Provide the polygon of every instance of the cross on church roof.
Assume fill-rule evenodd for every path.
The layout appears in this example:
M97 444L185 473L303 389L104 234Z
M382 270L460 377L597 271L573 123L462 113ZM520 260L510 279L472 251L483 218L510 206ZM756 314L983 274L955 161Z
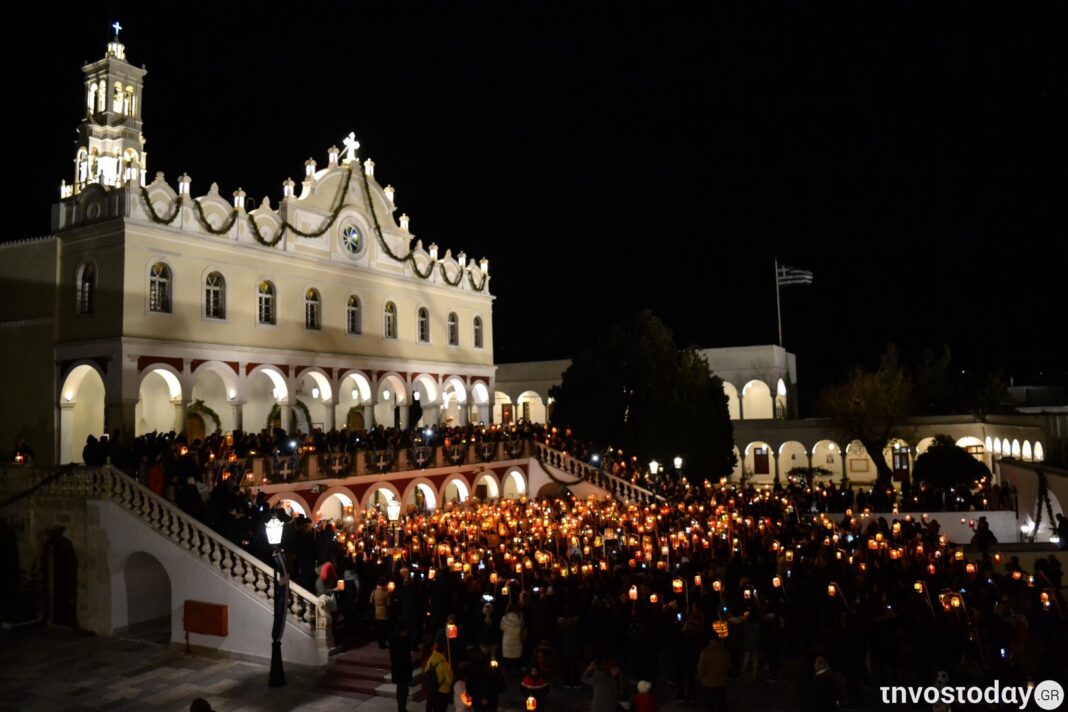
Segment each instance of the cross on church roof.
M355 153L358 149L360 145L358 141L355 138L354 132L351 132L342 140L345 147L345 160L350 162L355 160Z
M118 41L119 37L119 33L122 28L121 24L117 21L111 25L115 32L115 40Z

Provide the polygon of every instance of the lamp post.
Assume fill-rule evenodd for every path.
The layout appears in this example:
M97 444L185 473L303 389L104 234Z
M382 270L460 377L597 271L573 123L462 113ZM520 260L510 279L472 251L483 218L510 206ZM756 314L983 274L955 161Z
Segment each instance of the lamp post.
M275 516L265 525L268 542L272 547L272 558L274 570L274 619L272 629L272 644L271 663L268 683L270 687L286 686L286 681L281 653L281 639L284 629L289 587L289 579L285 562L284 552L281 546L283 523Z

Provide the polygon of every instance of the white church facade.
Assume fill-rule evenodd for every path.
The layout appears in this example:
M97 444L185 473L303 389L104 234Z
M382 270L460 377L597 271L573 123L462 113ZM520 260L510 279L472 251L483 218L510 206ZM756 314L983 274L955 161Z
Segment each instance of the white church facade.
M354 135L326 151L321 164L309 158L300 181L286 180L276 205L267 198L255 205L241 189L224 196L214 184L197 197L189 175L169 184L161 173L148 175L142 119L144 70L131 65L116 38L101 61L85 65L85 116L79 128L73 182L62 184L60 202L53 207L51 236L0 245L0 275L5 293L0 320L4 373L12 374L9 395L14 406L0 413L0 433L5 449L21 438L32 445L38 463L79 461L86 438L119 431L125 439L150 431L259 431L270 424L288 429L408 425L412 403L419 401L423 422L489 421L494 389L492 305L487 259L475 260L415 240L406 214L397 215L395 190L376 181L374 161L360 158Z

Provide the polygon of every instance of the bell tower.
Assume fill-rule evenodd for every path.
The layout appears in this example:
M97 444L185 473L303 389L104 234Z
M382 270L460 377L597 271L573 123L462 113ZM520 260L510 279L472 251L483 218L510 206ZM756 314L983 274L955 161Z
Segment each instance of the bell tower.
M103 59L86 65L82 69L85 75L85 116L77 130L74 182L69 185L64 182L61 191L62 199L77 194L87 186L96 183L106 187L118 187L130 182L144 185L147 161L142 130L142 91L146 70L127 63L124 46L119 40L120 24L116 21L112 26L115 33Z

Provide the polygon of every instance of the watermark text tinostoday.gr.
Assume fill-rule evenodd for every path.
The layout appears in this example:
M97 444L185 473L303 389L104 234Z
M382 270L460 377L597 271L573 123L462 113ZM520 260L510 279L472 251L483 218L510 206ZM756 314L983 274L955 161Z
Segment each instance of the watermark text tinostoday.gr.
M943 687L909 687L899 686L879 687L883 704L934 704L957 705L986 703L991 705L995 704L1016 705L1021 710L1026 708L1033 698L1036 705L1043 710L1054 710L1060 708L1065 699L1063 689L1060 684L1052 680L1043 681L1036 686L1003 686L996 679L990 687L947 686Z

